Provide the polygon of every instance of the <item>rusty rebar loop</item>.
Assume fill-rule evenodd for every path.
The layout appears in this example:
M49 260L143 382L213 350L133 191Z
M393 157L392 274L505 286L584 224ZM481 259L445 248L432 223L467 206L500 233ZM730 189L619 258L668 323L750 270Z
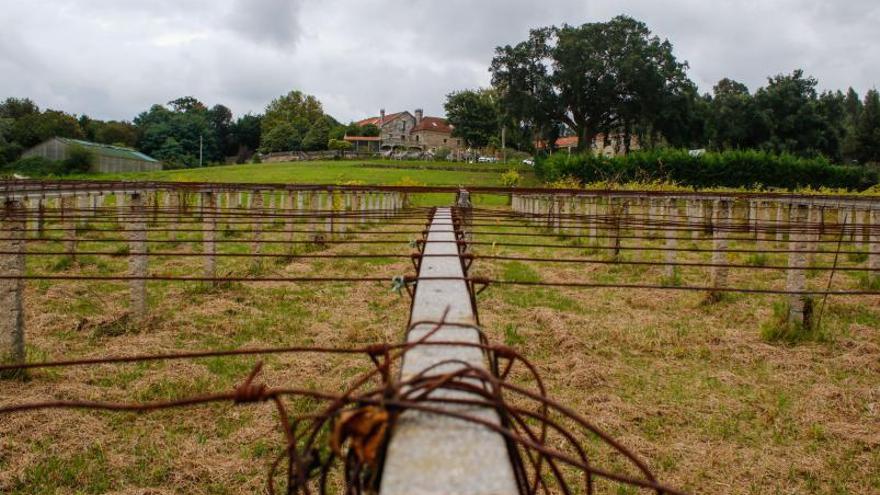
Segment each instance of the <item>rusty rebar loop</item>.
M620 483L675 494L680 492L660 484L645 463L605 432L571 410L549 398L537 369L528 359L509 347L485 343L439 342L431 339L445 325L474 327L447 321L448 309L440 320L416 322L412 326L432 325L425 334L404 344L376 344L359 348L294 348L296 352L363 354L374 362L374 368L358 377L341 394L298 388L272 388L256 380L263 368L263 362L257 362L240 384L231 391L207 394L173 400L142 403L119 403L74 400L37 402L0 407L0 415L45 409L64 408L115 411L145 412L226 402L240 406L272 401L286 442L283 452L271 463L267 477L267 491L276 493L276 478L281 461L288 460L287 493L326 493L329 474L339 457L333 451L321 458L321 433L330 431L334 442L346 442L338 436L345 420L370 408L383 418L381 445L367 458L359 458L352 446L363 439L351 437L343 469L346 482L354 494L375 488L385 446L396 419L409 410L448 416L481 425L502 435L515 451L512 457L521 493L548 493L547 475L565 493L573 493L561 463L583 473L584 492L592 494L594 476ZM409 350L423 345L472 346L503 359L523 364L533 378L535 390L509 383L510 366L501 374L458 360L444 361L404 380L395 380L390 369L400 364ZM571 422L596 436L627 459L641 475L635 476L603 470L595 466L582 446L583 440L565 422ZM239 350L114 358L46 363L25 367L89 365L154 360L239 355L258 351ZM311 412L294 416L288 414L283 402L284 397L307 397L327 404ZM448 407L455 404L495 409L502 419L500 424ZM550 431L564 439L564 447L548 445ZM527 400L537 405L537 410L513 404L517 400ZM290 349L264 349L261 353L280 353ZM453 397L439 391L459 392ZM375 379L379 382L377 386L366 386Z

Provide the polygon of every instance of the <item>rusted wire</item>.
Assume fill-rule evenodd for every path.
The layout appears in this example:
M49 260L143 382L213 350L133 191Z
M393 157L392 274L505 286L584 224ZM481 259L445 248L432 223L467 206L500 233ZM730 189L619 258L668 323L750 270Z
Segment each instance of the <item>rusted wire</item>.
M290 387L271 387L257 380L263 363L259 361L235 389L164 401L133 403L75 400L48 400L0 406L0 415L48 409L77 409L149 413L153 411L220 403L242 405L273 402L279 418L285 449L269 466L266 491L277 494L280 462L287 460L286 494L327 494L330 471L340 469L346 481L346 493L358 494L378 491L386 447L393 435L395 421L410 410L439 415L477 424L501 435L507 441L520 493L526 495L556 491L593 493L597 477L623 485L650 489L662 494L679 494L683 492L660 483L646 462L607 433L576 412L549 398L536 367L510 347L485 343L442 342L431 339L446 323L446 315L439 321L413 323L433 327L420 338L407 344L391 345L384 344L355 348L291 348L215 351L62 361L0 368L0 370L92 365L159 360L293 352L314 353L360 354L369 357L375 368L356 378L342 393ZM395 379L390 369L398 366L409 350L422 345L441 346L467 346L481 349L496 365L488 370L455 360L444 361L407 379ZM599 468L583 448L589 435L600 439L610 450L628 461L632 469L621 472ZM290 414L283 401L288 397L306 397L323 403L314 409L300 414ZM497 423L450 406L461 405L496 410L501 418ZM511 369L519 363L534 380L531 387L510 383ZM454 397L443 391L456 391Z

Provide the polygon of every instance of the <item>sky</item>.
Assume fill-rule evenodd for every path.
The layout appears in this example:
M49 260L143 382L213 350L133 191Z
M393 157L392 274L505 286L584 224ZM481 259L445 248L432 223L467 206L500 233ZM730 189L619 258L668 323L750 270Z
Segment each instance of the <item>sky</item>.
M223 103L237 115L261 112L270 100L295 88L318 97L327 113L344 122L376 115L381 107L391 112L424 108L426 115L442 115L445 95L456 90L489 86L488 67L496 46L522 42L532 27L604 21L622 13L644 21L655 34L672 41L677 57L690 63L689 76L705 92L724 76L739 80L753 90L765 84L767 77L801 68L819 80L821 89L845 89L851 85L861 94L880 85L880 3L873 0L442 0L0 0L0 97L31 97L41 106L99 118L130 120L153 105L191 94L209 105Z

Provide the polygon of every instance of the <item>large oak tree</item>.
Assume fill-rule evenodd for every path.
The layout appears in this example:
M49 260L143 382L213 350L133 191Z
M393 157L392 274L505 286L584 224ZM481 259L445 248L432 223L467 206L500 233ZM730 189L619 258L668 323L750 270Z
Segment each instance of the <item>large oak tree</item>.
M504 110L509 114L532 125L545 136L552 136L554 126L561 123L573 130L579 138L579 150L589 147L599 132L625 131L639 125L644 126L658 123L663 107L678 100L677 95L692 91L693 86L687 78L685 72L687 65L678 61L672 52L672 44L652 34L645 24L626 16L619 16L607 22L589 23L577 26L550 27L532 30L529 39L513 46L498 47L490 68L493 84L500 92Z

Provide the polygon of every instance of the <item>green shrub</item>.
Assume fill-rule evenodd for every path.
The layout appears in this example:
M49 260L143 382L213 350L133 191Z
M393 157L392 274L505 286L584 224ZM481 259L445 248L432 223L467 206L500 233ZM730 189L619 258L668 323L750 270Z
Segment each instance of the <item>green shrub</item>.
M662 149L630 153L626 156L608 157L590 154L573 154L558 153L546 158L539 158L534 168L539 177L550 183L566 176L576 176L582 183L606 182L617 183L666 181L697 188L727 187L736 188L780 188L792 190L803 188L832 188L852 190L864 190L878 183L878 171L863 167L834 165L824 158L806 159L784 154L779 155L757 150L711 152L698 156L692 156L685 150Z
M501 175L501 181L503 186L508 187L514 187L518 186L521 180L521 176L516 170L512 169Z
M451 149L446 147L438 147L434 152L434 159L442 161L447 160L451 153Z
M41 157L29 157L27 158L22 158L12 163L6 165L2 167L2 171L7 174L15 173L31 177L34 176L59 175L63 175L63 167L61 163Z
M68 151L68 156L62 163L63 170L67 173L88 173L94 164L96 159L94 152L82 146L72 145Z

